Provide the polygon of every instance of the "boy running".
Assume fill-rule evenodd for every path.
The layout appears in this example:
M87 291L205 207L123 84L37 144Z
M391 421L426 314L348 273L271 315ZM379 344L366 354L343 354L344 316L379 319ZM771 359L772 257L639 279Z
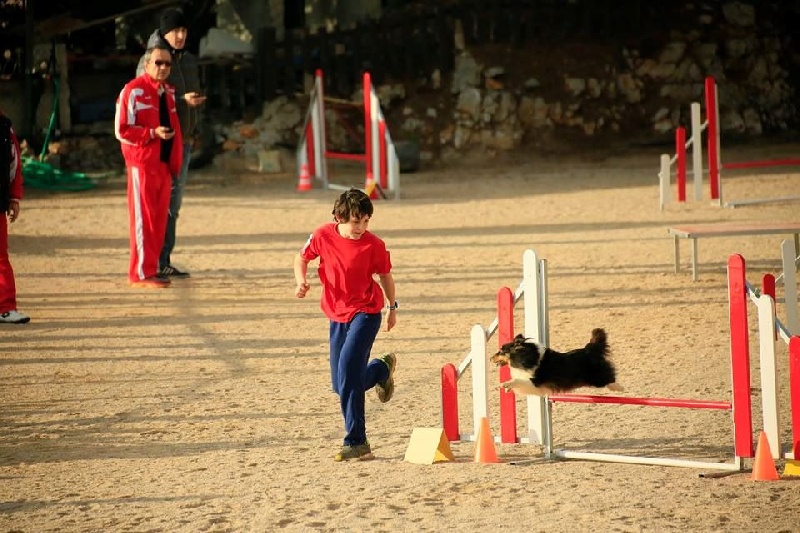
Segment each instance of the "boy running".
M339 195L333 207L334 222L322 225L311 235L293 262L296 285L295 296L304 299L310 287L307 278L308 263L316 258L320 259L318 274L322 286L321 309L330 321L329 335L331 380L333 389L339 396L346 431L341 451L334 457L335 461L373 458L366 435L365 406L365 391L375 387L380 402L388 402L394 393L394 372L396 365L396 355L388 354L378 359L369 360L372 347L380 327L385 298L387 302L387 331L391 331L397 321L397 304L390 255L383 241L367 229L373 212L373 206L368 196L360 190L352 189ZM372 276L378 275L378 283Z

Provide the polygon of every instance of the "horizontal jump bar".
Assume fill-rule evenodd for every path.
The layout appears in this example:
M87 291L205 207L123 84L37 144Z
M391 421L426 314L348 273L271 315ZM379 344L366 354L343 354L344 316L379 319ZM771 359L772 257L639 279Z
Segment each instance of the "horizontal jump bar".
M326 151L324 156L333 159L337 159L357 161L366 161L366 154L355 154L334 152Z
M696 409L710 409L731 410L733 405L729 402L685 399L659 398L626 397L618 396L604 396L588 395L568 394L566 395L552 395L548 397L553 402L576 403L594 403L617 404L644 405L663 407L687 408Z
M788 158L786 159L741 162L733 163L726 163L721 166L722 169L738 169L751 168L766 167L779 166L800 165L800 159L794 158Z

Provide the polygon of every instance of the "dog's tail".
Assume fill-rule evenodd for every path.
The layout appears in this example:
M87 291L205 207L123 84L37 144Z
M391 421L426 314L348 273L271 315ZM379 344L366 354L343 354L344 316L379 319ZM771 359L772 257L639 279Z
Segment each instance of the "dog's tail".
M610 349L607 342L607 336L605 330L601 328L596 328L592 330L590 342L586 345L586 349L591 352L605 357L610 354Z

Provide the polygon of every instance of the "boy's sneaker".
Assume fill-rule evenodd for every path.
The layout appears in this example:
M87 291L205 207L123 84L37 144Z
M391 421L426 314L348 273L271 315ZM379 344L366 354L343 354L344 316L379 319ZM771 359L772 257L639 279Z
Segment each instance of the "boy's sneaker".
M395 353L390 353L384 355L380 358L388 368L389 372L389 376L385 381L377 383L375 387L378 398L382 403L386 403L392 398L394 391L394 382L393 375L395 370L397 359Z
M183 271L174 266L170 264L160 268L158 272L159 276L170 278L177 278L181 279L190 277L190 273L187 271Z
M22 324L27 323L31 320L29 316L16 310L11 310L0 314L0 323L9 323Z
M371 448L368 442L360 445L344 445L340 451L340 452L335 455L334 459L336 462L340 462L350 460L367 460L375 458L371 452Z

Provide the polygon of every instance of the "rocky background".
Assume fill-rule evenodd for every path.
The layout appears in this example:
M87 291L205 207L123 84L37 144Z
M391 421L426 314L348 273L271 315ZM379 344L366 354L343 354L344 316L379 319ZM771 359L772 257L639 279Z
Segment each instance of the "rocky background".
M462 27L456 22L454 36L457 53L454 72L446 76L436 73L430 79L405 81L376 87L394 139L418 145L422 162L459 160L465 153L491 155L518 150L579 150L613 144L668 143L674 138L674 128L690 124L690 103L703 101L703 79L712 75L718 82L721 134L750 137L795 132L799 125L796 101L798 50L792 35L785 34L776 20L760 16L754 5L742 2L708 3L687 2L679 20L664 23L670 29L646 42L609 44L575 43L556 46L532 45L519 49L507 45L465 46ZM262 111L233 124L213 124L217 148L214 165L227 171L294 172L294 152L309 101L281 97L264 104ZM51 146L52 157L63 167L88 170L121 162L114 137L69 138ZM328 108L329 148L341 151L364 151L359 142L363 118L357 113ZM359 103L362 95L354 93L352 100Z

